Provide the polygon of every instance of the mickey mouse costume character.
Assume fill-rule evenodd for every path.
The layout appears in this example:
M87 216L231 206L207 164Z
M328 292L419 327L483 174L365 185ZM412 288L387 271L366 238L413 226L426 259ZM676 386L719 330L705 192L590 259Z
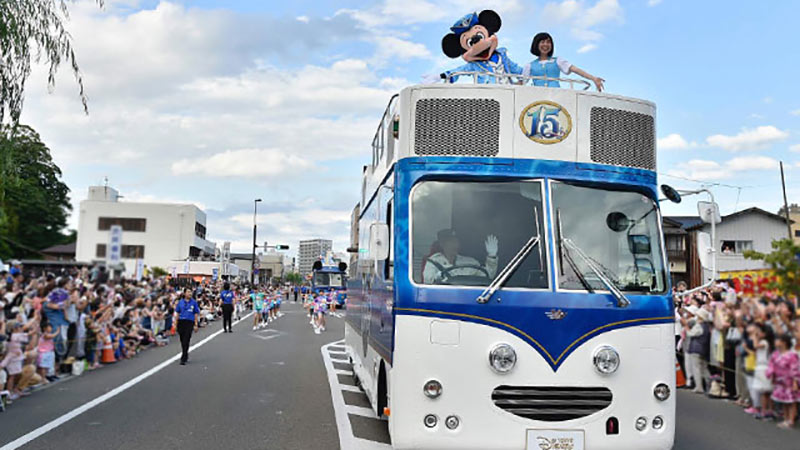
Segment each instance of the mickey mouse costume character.
M455 82L459 76L450 74L457 72L476 72L486 74L478 76L477 82L481 84L510 83L510 79L506 77L496 77L491 74L521 74L523 68L508 58L506 48L498 48L498 39L495 33L501 28L501 20L498 14L492 10L484 10L479 14L475 12L468 14L456 22L451 28L452 33L446 34L442 40L442 51L450 58L461 57L468 63L455 69L441 73L440 77L450 83Z

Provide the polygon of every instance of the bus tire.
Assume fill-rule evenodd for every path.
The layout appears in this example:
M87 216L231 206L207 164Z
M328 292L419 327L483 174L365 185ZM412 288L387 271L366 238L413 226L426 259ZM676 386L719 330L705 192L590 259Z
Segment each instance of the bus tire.
M384 410L388 406L387 377L384 363L381 361L379 372L377 391L377 405L378 417L384 417Z

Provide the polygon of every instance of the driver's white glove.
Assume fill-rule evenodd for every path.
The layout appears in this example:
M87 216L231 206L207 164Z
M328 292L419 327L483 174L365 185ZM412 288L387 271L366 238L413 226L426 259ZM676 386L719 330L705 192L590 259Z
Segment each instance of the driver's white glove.
M496 236L492 235L488 235L485 242L485 246L488 257L496 257L498 252L498 240Z

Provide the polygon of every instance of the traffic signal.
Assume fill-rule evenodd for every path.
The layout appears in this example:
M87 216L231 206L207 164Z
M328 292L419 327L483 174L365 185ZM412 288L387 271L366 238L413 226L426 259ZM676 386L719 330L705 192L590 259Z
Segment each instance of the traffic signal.
M289 249L289 245L277 245L276 248L278 250L287 250Z

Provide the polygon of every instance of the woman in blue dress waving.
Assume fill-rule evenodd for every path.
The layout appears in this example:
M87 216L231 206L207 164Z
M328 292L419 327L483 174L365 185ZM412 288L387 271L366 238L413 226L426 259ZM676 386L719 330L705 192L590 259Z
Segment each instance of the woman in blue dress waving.
M523 68L523 76L538 76L550 78L561 78L561 74L567 75L574 73L590 80L594 83L598 91L603 91L604 87L603 84L605 80L589 73L568 62L567 60L553 56L554 50L554 45L552 37L547 32L543 32L537 34L533 39L530 51L533 55L538 57ZM556 80L533 79L533 86L560 87L560 83Z

